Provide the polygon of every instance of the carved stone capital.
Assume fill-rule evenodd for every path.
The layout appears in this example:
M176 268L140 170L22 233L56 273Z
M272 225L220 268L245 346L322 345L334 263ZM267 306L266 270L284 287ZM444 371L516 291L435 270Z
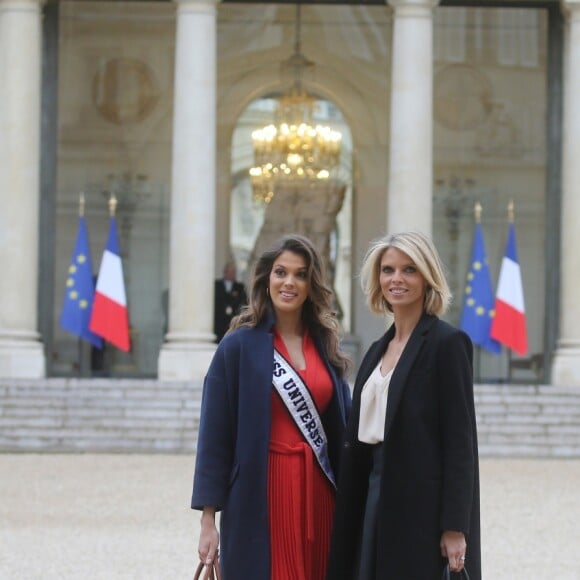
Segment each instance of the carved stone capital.
M173 0L177 5L178 12L182 13L185 12L191 13L208 12L215 12L216 9L221 0Z
M38 11L42 6L46 0L0 0L0 13L5 12L11 12L34 11Z
M561 0L561 9L564 14L569 18L577 19L580 18L580 0Z
M419 17L431 16L434 9L439 3L439 0L387 0L387 4L391 6L397 16L420 18Z

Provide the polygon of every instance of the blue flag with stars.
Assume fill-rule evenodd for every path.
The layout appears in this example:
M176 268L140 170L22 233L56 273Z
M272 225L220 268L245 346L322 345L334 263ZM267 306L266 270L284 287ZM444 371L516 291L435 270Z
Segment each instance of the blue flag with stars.
M491 338L490 333L491 325L494 314L495 299L487 259L482 229L480 224L476 223L471 263L467 278L460 328L468 334L474 343L493 353L501 353L501 346L499 342Z
M78 232L73 254L69 268L66 283L65 295L60 324L63 329L72 333L89 342L96 347L102 348L103 343L102 338L90 331L89 326L94 296L94 281L89 248L88 233L84 217L80 215Z

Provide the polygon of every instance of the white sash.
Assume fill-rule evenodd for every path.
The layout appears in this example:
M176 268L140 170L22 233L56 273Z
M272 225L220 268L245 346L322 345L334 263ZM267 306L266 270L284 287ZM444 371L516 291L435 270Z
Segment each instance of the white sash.
M317 408L306 385L299 375L275 348L274 357L273 384L290 414L306 441L312 449L322 470L335 489L336 485L328 454L328 448L326 436Z

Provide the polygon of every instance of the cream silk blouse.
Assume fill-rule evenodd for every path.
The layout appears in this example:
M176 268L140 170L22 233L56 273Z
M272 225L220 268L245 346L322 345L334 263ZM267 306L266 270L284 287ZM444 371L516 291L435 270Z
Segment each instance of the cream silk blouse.
M385 377L381 373L381 360L375 369L371 374L364 385L361 394L361 400L359 420L358 437L359 441L366 443L373 444L381 443L384 439L385 419L386 415L388 391L390 382L394 368L389 371Z

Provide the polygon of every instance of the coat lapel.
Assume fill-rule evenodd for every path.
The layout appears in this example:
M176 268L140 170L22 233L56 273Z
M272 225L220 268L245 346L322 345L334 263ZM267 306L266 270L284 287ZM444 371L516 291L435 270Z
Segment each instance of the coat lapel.
M373 344L372 348L362 364L356 380L355 390L359 392L359 394L370 375L373 371L386 350L388 344L392 339L396 328L392 325L381 338Z
M389 386L387 409L385 424L384 440L386 441L405 387L407 383L407 379L417 356L426 338L428 332L433 323L437 320L435 316L424 314L413 331L397 365L393 373Z
M394 335L395 327L392 325L383 336L372 344L364 357L356 376L355 384L352 396L352 407L349 421L347 427L347 438L353 442L357 439L360 417L360 409L362 389L368 378L377 365L379 361L386 349L388 344Z
M346 423L347 417L347 410L346 406L347 404L342 395L343 391L341 385L342 380L339 377L335 368L330 363L326 354L321 340L315 333L312 336L318 353L322 360L331 378L333 385L333 390L334 394L337 398L340 412L343 422Z

